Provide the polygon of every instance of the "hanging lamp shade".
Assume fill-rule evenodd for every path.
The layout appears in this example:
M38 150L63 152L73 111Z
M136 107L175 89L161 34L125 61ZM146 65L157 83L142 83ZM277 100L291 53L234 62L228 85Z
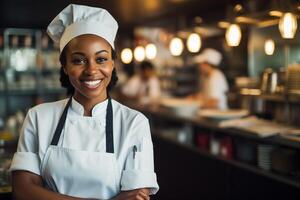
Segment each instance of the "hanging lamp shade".
M225 36L227 44L229 45L227 46L233 46L231 47L237 46L241 43L240 42L242 36L240 27L236 24L232 24L227 28Z
M134 50L134 57L136 61L141 62L145 59L145 51L144 47L140 46L137 46Z
M266 54L269 55L273 55L275 49L275 45L274 40L270 39L269 39L265 41L264 48Z
M181 55L181 54L183 50L183 43L181 39L177 37L174 37L171 41L169 47L170 51L173 56L177 56Z
M157 49L155 45L151 43L147 45L145 49L146 54L146 58L150 60L154 59L156 57L157 53Z
M187 47L190 52L195 53L199 51L201 47L201 36L200 38L199 34L195 33L191 33L193 34L190 34L187 40Z
M285 12L281 18L280 17L279 24L279 30L283 38L290 39L294 38L295 32L296 34L297 26L297 18L293 13L289 12L286 13Z
M127 48L126 48L122 50L121 53L121 59L124 64L128 64L132 61L133 57L133 54L131 49Z

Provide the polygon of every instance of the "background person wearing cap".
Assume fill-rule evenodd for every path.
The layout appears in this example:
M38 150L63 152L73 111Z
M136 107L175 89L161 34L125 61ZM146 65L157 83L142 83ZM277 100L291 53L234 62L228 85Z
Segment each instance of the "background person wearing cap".
M200 89L199 93L191 96L190 98L199 99L203 103L203 107L210 108L223 109L221 110L228 109L226 92L228 91L228 84L225 76L222 71L217 68L221 63L222 57L221 53L214 49L205 48L202 53L195 57L195 61L199 67L200 77L200 86L199 84Z
M100 8L71 4L61 11L49 25L47 31L52 39L60 44L61 80L62 86L66 87L71 97L63 100L39 105L31 108L28 112L21 131L17 151L14 156L11 166L13 185L13 194L16 199L44 200L53 199L59 200L64 199L83 199L144 200L149 199L149 194L155 194L158 190L153 161L153 148L148 120L144 115L117 102L109 97L109 92L116 83L117 79L114 63L115 57L114 42L118 27L117 21L105 10Z

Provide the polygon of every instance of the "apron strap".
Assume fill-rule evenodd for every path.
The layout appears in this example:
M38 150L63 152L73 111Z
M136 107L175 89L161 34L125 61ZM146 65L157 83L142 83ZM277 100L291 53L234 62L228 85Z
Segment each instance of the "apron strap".
M106 152L109 153L114 153L113 126L113 115L111 99L109 96L108 101L108 102L106 114ZM61 117L56 128L54 135L51 142L51 145L57 145L62 131L66 120L68 108L69 108L72 101L72 97L70 97L66 106L65 107Z
M72 97L70 97L67 104L64 109L63 113L56 128L54 135L51 142L51 145L55 145L55 147L58 143L62 130L64 126L67 115L67 112L70 105L72 101Z
M106 152L109 153L114 153L113 134L113 117L112 106L111 99L109 96L108 101L108 102L106 114Z

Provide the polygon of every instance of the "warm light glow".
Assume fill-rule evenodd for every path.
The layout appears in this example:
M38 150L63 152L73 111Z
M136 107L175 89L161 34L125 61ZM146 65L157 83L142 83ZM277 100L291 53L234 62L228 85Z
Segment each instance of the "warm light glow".
M132 61L133 57L132 50L128 48L126 48L122 50L121 55L121 59L123 63L128 64Z
M275 48L275 44L273 40L271 39L269 39L265 41L264 48L266 54L269 55L273 55Z
M136 61L140 62L144 60L145 58L145 51L144 47L140 46L139 46L135 48L134 51L134 57L136 60Z
M190 34L187 40L187 47L190 52L195 53L199 51L201 47L201 39L199 35L195 33L191 33L193 34Z
M276 10L271 10L273 11L269 11L269 15L272 16L276 17L280 17L284 14L280 11Z
M297 19L295 15L289 12L287 12L280 18L279 25L279 29L282 37L287 39L291 39L295 37L294 36L296 32L297 28Z
M238 46L240 42L242 35L241 36L241 31L240 27L236 24L231 24L227 30L226 31L226 36L225 34L227 44L229 45L227 46Z
M155 45L153 44L148 44L145 49L146 51L146 57L151 60L152 59L154 59L155 58L157 53L157 49Z
M169 46L170 51L173 56L177 56L181 55L181 54L183 50L183 43L181 39L176 37L172 39Z

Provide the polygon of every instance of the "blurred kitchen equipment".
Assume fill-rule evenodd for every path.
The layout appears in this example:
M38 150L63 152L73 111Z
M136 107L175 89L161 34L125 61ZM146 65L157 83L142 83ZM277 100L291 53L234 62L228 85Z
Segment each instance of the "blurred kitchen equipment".
M265 69L262 75L261 90L263 93L267 94L271 94L276 92L277 85L278 83L278 79L277 72L273 71L274 70L270 68L266 68L268 69Z
M300 157L299 152L293 149L283 148L284 147L279 147L273 150L271 158L272 160L272 170L273 170L279 173L287 175L300 175Z
M197 146L200 150L207 151L208 151L209 148L210 138L209 134L204 132L199 132L198 134L197 132L196 138L196 142Z
M299 95L300 93L300 64L292 64L288 66L287 71L287 77L286 90L288 94L294 94Z
M191 117L196 116L197 112L201 105L199 101L197 101L181 98L163 98L162 100L161 98L160 104L164 107L165 107L174 113L174 114L187 117Z
M271 159L271 155L273 150L273 146L269 144L259 144L257 148L257 163L258 167L264 170L268 170L267 171L271 170L271 163L272 165Z
M225 120L241 118L246 116L249 114L248 110L240 109L230 109L226 110L210 109L207 109L199 111L199 115L202 117L210 119L219 121L220 120Z
M256 163L257 158L256 155L256 144L247 140L246 140L235 138L234 140L235 158L240 161L255 165Z
M233 157L233 145L231 137L227 136L226 136L221 139L220 150L220 155L224 158L228 159L232 159Z
M213 155L218 156L220 153L220 138L216 137L217 136L212 135L210 139L210 153Z

